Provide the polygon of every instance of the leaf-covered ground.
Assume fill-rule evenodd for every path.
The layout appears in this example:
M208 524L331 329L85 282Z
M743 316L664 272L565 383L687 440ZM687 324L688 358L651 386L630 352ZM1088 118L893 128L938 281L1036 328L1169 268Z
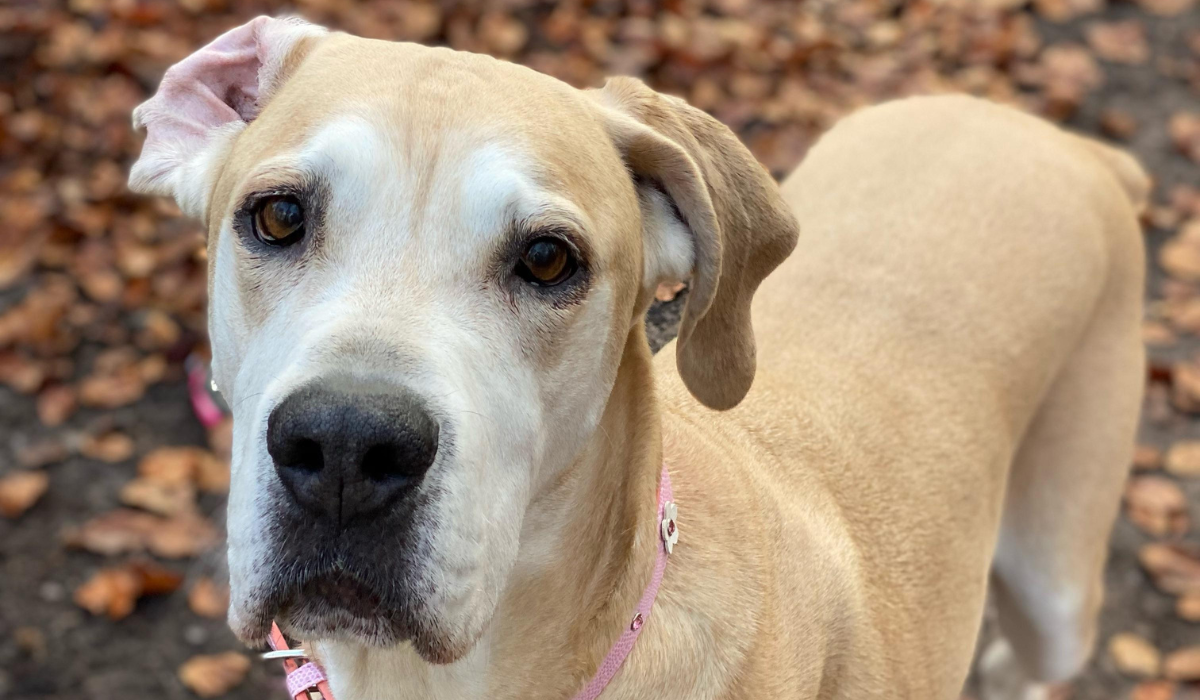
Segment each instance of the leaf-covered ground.
M459 2L300 0L293 6L261 0L10 0L0 6L0 698L282 698L276 668L251 659L224 628L220 554L221 509L228 482L227 425L206 432L193 417L185 384L184 360L205 355L203 234L166 203L130 196L123 181L141 140L129 127L130 110L149 95L166 67L228 28L256 14L290 12L362 35L444 44L525 63L579 86L598 85L606 74L639 74L659 89L683 96L731 125L777 176L787 173L833 120L860 106L902 95L959 90L1006 101L1132 149L1157 179L1154 202L1145 219L1151 261L1145 335L1152 357L1139 455L1113 542L1100 644L1095 660L1064 695L1082 700L1200 698L1200 650L1200 532L1191 519L1200 503L1200 111L1200 10L1194 0L1004 0L763 2L751 0L610 0ZM679 302L666 302L650 314L655 346L671 336Z

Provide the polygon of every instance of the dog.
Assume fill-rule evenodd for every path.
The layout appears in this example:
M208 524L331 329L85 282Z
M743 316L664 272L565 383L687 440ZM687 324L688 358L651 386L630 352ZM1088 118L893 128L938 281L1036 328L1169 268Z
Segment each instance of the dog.
M324 666L336 698L572 698L583 689L627 628L641 633L603 698L956 698L965 683L991 582L1001 627L1034 692L1079 670L1093 645L1106 546L1130 459L1144 376L1141 321L1144 255L1136 217L1149 183L1132 158L1011 109L964 96L913 98L863 110L835 125L780 187L720 122L629 77L583 91L515 64L448 49L354 38L293 19L259 18L232 30L173 67L133 119L148 135L129 179L133 191L170 197L207 227L213 377L236 419L229 516L230 625L243 641L261 645L274 620ZM658 285L690 281L677 341L652 358L642 322ZM678 540L667 556L659 526L664 463L672 485ZM661 557L668 562L650 614L629 623Z

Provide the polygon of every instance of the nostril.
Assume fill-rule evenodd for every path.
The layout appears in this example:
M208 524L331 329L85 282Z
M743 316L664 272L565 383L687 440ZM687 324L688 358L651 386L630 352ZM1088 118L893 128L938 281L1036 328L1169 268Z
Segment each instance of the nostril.
M379 482L398 477L406 476L399 468L400 455L395 445L387 444L379 444L371 447L364 455L361 462L361 470L364 476L373 481Z
M324 458L321 446L315 439L301 438L293 441L280 461L283 466L314 473L321 471L324 466Z

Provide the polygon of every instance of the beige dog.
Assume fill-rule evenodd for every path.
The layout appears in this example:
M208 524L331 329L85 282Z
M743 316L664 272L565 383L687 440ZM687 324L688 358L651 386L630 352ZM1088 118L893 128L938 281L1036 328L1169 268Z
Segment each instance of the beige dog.
M670 467L681 535L645 629L603 698L956 698L968 672L991 574L1003 629L1030 676L1046 682L1075 674L1092 648L1106 543L1131 450L1144 370L1139 332L1144 256L1134 212L1146 195L1146 178L1129 158L1008 109L963 97L913 99L859 112L824 137L781 191L727 129L701 112L626 78L583 92L530 70L482 56L333 34L300 22L260 18L225 35L169 71L157 95L134 115L149 137L130 178L135 190L171 196L207 224L215 378L235 412L235 450L229 520L232 627L248 642L261 643L272 619L313 648L339 698L572 698L597 671L646 588L660 543L655 494L662 461ZM642 320L658 283L692 279L678 342L651 359Z

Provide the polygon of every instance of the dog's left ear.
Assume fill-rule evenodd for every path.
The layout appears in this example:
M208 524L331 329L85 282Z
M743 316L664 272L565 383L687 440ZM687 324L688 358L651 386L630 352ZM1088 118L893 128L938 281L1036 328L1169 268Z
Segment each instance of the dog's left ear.
M305 54L312 40L326 34L325 29L296 18L280 19L263 16L230 30L167 70L154 96L133 111L134 127L148 130L141 154L130 170L129 188L138 193L172 196L186 214L202 220L212 175L222 156L220 145L230 143L233 136L254 119Z
M756 369L755 347L750 310L751 298L762 280L794 249L798 235L798 224L782 198L775 181L728 128L715 119L679 99L657 93L635 78L613 78L601 89L589 92L601 104L608 131L634 177L642 207L646 255L645 285L692 278L677 341L677 366L684 382L694 396L710 408L722 410L736 406L750 389Z

